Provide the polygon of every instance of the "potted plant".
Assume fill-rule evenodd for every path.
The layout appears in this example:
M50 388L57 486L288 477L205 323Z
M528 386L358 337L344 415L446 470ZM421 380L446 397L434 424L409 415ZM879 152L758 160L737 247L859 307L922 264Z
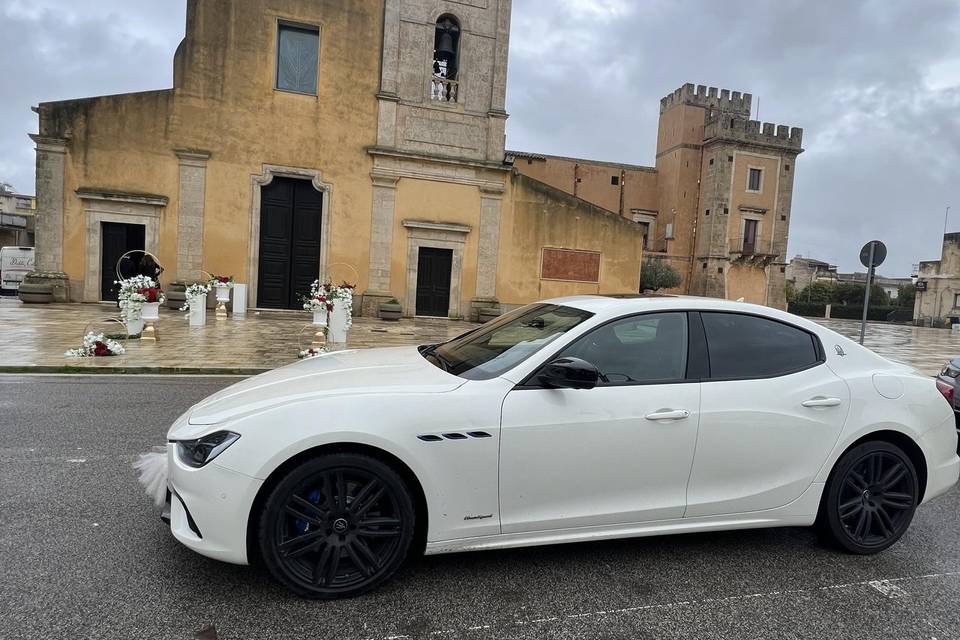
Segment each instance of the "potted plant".
M316 279L312 284L309 294L302 297L304 310L314 312L314 324L320 324L320 321L326 321L330 341L336 343L345 343L347 339L347 334L352 324L352 305L354 286L347 283L336 285L329 282L322 283ZM322 317L324 313L328 314L326 318Z
M387 302L381 303L379 306L379 318L383 320L394 321L399 321L402 314L402 306L395 297Z
M140 290L139 293L144 296L145 300L142 304L142 309L141 316L144 321L154 321L159 320L159 307L165 300L165 295L159 287L148 287Z
M141 292L150 288L159 291L159 284L147 276L137 275L114 283L119 285L118 300L121 318L131 336L139 336L144 326L143 311L143 306L147 301L146 296Z
M217 301L216 314L219 317L225 317L227 313L226 304L230 299L230 290L234 284L233 276L223 276L213 275L210 282L216 293L216 303Z
M189 326L204 326L206 321L206 302L207 296L211 289L210 284L197 282L187 286L185 290L185 304L179 309L182 311L189 311Z

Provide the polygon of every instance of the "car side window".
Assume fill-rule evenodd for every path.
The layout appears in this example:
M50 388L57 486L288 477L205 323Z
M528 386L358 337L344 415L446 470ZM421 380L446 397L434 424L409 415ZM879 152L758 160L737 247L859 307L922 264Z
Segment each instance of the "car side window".
M788 374L808 368L820 362L819 352L813 335L801 329L770 319L754 316L730 313L702 312L701 316L707 340L711 374L712 379L749 378L764 378Z
M688 341L687 314L682 312L635 315L608 323L583 336L568 347L558 357L566 356L580 358L592 364L598 368L602 376L600 386L612 384L680 381L684 379L686 371Z

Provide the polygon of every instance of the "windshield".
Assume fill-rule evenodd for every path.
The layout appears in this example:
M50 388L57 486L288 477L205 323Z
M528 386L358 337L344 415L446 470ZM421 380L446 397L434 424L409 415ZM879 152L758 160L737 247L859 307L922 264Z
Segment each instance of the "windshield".
M538 304L524 307L507 314L488 324L448 342L424 350L423 354L432 363L450 373L470 380L484 380L493 378L509 370L593 315L589 312L559 305Z

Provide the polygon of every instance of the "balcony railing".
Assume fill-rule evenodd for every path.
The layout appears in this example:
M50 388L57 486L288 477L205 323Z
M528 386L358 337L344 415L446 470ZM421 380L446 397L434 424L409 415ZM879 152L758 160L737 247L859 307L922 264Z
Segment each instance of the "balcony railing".
M458 103L459 86L457 81L434 76L432 79L431 92L431 99L435 101L450 103Z
M762 238L746 238L742 236L730 240L730 255L733 260L741 260L747 262L768 264L778 257L779 252L770 239Z

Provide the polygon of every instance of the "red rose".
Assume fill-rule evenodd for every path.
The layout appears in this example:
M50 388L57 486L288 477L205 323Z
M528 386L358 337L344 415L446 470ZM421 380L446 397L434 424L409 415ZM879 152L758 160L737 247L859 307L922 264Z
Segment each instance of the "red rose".
M317 297L317 301L322 303L325 302L326 302L326 297L321 295Z
M146 302L151 303L158 302L158 297L160 290L159 288L144 288L139 290L140 294L145 296Z
M217 278L219 282L224 284L229 283L230 278L226 276L218 276Z
M112 354L108 346L102 341L96 341L94 347L94 356L108 356Z

